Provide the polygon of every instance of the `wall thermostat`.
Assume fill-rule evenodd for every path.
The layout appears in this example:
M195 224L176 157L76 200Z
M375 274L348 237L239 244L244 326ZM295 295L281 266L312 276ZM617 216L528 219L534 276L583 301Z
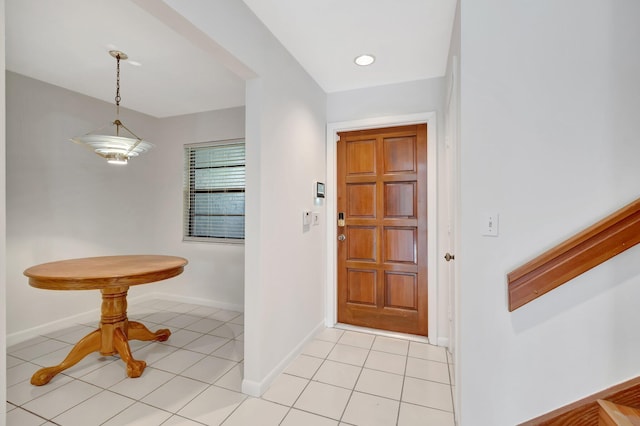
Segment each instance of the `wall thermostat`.
M315 198L325 198L325 184L321 182L315 182L314 187L314 194Z

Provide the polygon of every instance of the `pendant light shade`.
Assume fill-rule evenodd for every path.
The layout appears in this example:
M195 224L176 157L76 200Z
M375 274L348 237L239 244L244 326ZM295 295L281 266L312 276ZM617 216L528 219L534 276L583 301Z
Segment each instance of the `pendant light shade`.
M92 150L97 154L104 158L111 164L127 164L129 159L137 156L150 150L154 145L141 139L127 129L119 120L115 120L110 126L113 130L113 134L102 134L90 133L80 136L72 138L71 141L85 146ZM123 129L130 137L123 136Z
M154 145L143 140L135 134L121 122L119 118L120 90L120 59L125 60L129 57L123 52L113 50L108 53L117 60L116 103L116 119L108 125L84 135L71 138L72 142L80 144L92 150L98 155L104 158L111 164L127 164L129 159L135 157L150 150ZM111 128L111 134L98 133L107 128Z

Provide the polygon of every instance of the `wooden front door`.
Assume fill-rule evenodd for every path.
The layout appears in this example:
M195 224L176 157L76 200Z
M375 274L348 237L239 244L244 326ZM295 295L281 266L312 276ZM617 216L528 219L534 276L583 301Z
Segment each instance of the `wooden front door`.
M427 147L426 124L340 133L337 151L338 263L338 322L367 327L427 336Z

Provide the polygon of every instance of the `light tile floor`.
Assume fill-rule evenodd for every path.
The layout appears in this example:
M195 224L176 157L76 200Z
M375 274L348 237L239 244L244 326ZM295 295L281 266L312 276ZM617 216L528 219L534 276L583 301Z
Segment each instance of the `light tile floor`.
M79 339L93 330L96 324L80 324L7 348L7 425L119 426L126 425L154 426L243 425L323 426L336 425L419 425L454 426L450 358L444 349L423 343L331 328L323 330L277 378L261 398L253 398L241 393L243 361L243 314L196 305L154 300L129 306L129 318L145 323L151 330L167 327L173 331L167 342L131 342L134 358L147 361L147 367L140 379L127 379L124 364L115 356L90 355L73 367L56 376L48 385L37 387L30 384L30 377L39 368L58 364Z

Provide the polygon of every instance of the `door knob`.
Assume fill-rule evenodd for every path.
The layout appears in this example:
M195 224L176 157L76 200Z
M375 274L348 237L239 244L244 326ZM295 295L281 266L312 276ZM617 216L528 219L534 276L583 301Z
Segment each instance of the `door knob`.
M444 257L444 259L448 262L455 259L455 256L447 252Z
M346 240L346 236L344 234L340 234L338 237L339 242L340 241L344 241Z

